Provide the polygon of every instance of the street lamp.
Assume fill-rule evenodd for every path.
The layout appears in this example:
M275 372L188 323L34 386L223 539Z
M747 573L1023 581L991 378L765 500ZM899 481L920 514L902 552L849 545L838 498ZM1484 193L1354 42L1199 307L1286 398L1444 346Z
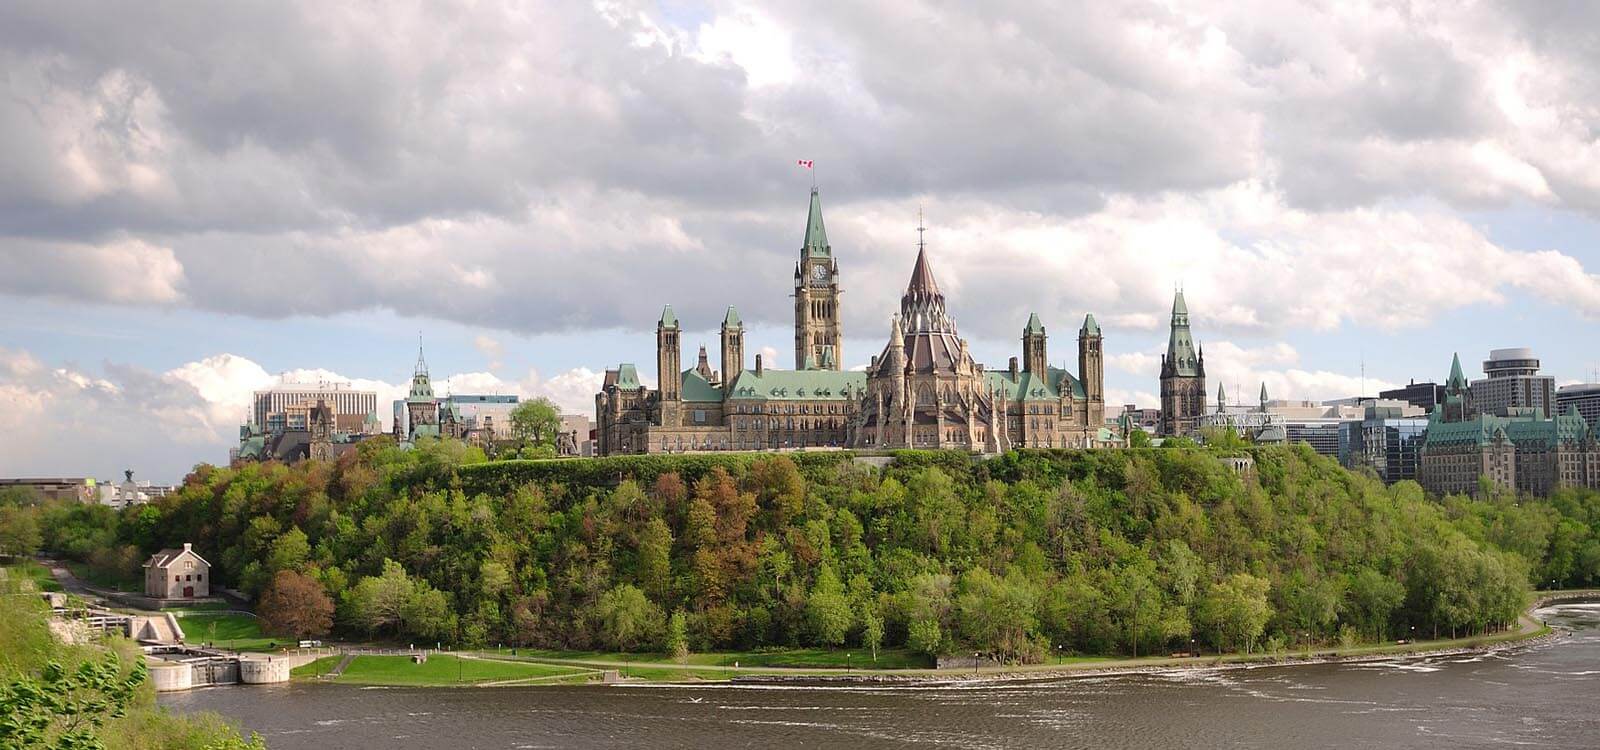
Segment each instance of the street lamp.
M847 657L847 674L849 674L851 670L851 660L852 654L847 652L846 659Z
M978 673L979 665L979 658L980 654L976 651L974 654L974 673L975 677Z

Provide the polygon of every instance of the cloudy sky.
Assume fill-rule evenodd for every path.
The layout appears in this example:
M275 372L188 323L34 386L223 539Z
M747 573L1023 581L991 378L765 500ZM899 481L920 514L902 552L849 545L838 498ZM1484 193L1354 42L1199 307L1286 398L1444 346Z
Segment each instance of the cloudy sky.
M880 348L915 253L917 207L924 207L935 271L980 362L1003 367L1031 310L1052 332L1052 360L1072 358L1078 321L1092 311L1105 327L1110 399L1152 406L1173 287L1184 286L1213 379L1252 394L1263 380L1275 397L1329 399L1444 375L1453 350L1474 370L1492 347L1532 345L1561 383L1592 379L1600 304L1600 15L1590 3L920 2L389 2L113 3L23 0L0 8L0 474L113 475L125 467L156 481L176 481L196 461L223 461L252 390L282 379L347 378L391 398L409 376L420 333L435 377L455 391L548 395L572 411L589 411L601 371L625 360L653 370L653 321L670 302L688 327L686 360L732 303L751 327L750 345L791 366L791 269L801 241L810 176L795 160L814 159L845 288L846 364L859 367Z

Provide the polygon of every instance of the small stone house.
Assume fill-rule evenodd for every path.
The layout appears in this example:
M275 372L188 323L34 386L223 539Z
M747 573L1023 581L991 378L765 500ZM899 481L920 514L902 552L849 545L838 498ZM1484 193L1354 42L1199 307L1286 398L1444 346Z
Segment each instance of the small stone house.
M159 599L200 598L209 596L209 563L193 551L191 543L184 543L181 549L171 548L162 550L153 555L143 566L145 571L145 595Z

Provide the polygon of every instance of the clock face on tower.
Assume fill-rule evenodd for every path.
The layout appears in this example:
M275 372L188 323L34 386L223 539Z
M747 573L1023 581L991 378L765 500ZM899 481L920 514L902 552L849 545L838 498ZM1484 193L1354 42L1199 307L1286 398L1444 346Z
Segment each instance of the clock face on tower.
M821 283L826 281L828 277L828 271L826 267L821 265L817 265L812 267L811 275L814 282Z

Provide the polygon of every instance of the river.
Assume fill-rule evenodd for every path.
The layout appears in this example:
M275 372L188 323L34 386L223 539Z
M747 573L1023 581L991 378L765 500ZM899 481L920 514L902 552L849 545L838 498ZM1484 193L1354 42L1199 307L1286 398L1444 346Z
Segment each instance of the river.
M922 746L993 748L1071 747L1116 748L1184 747L1329 748L1600 747L1600 603L1542 609L1539 616L1570 633L1546 643L1495 653L1371 662L1092 676L1044 681L905 687L645 686L448 689L370 688L317 684L216 688L163 696L160 702L178 711L214 710L263 735L273 750L426 747L460 750L536 748L723 747L821 747L896 748Z

